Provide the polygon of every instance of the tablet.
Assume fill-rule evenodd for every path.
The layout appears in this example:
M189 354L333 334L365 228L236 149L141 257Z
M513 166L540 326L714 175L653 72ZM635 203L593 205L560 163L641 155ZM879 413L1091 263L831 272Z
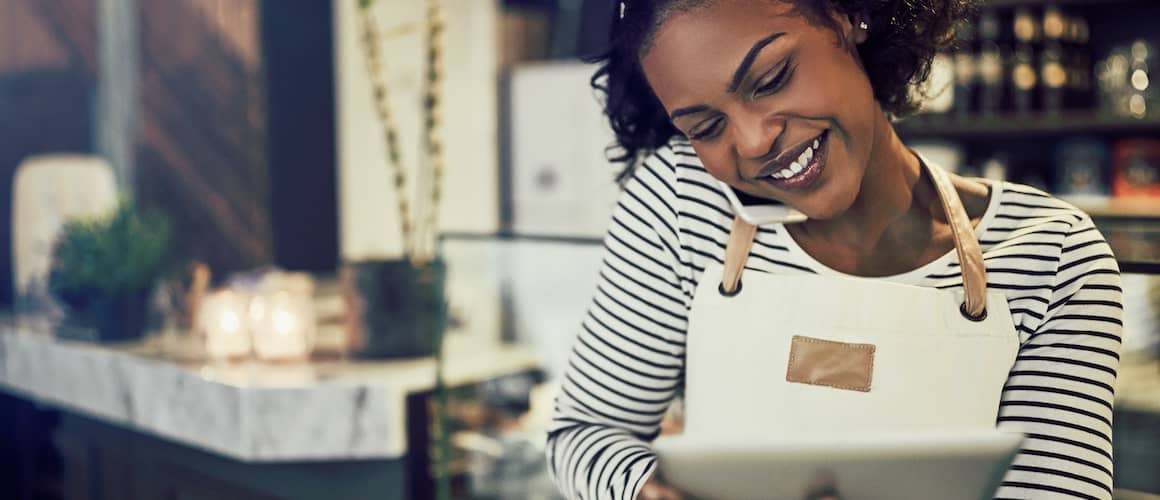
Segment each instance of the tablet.
M719 500L806 500L826 491L836 491L842 500L978 500L991 498L1018 450L1024 436L993 430L935 432L838 434L776 438L700 438L684 435L660 437L652 444L659 460L661 477L671 485L699 498Z

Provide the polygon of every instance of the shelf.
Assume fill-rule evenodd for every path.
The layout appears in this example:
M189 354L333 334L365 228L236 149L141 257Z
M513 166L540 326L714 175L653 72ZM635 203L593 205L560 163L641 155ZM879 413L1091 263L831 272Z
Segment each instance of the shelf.
M444 240L461 241L485 241L489 240L510 241L523 241L557 243L597 246L603 244L603 238L588 236L573 236L542 234L518 233L506 231L491 233L447 232L440 234Z
M1077 207L1084 211L1096 219L1106 218L1111 219L1146 219L1152 221L1160 227L1160 198L1114 198L1105 202L1097 203L1075 203Z
M993 8L1003 8L1024 6L1041 7L1048 3L1052 3L1065 6L1069 5L1076 6L1106 6L1129 3L1143 3L1150 0L984 0L982 3L984 7Z
M1160 262L1134 261L1126 261L1117 259L1121 274L1160 275Z
M1135 119L1083 113L1066 113L1056 116L1007 116L1001 115L989 117L980 116L962 117L947 115L917 115L896 123L896 129L901 136L907 139L923 139L927 138L958 139L1019 138L1038 136L1129 134L1160 136L1160 118L1154 117Z
M1095 223L1109 243L1123 273L1160 274L1160 210L1160 200L1129 200L1113 200L1105 204L1080 207L1091 214Z

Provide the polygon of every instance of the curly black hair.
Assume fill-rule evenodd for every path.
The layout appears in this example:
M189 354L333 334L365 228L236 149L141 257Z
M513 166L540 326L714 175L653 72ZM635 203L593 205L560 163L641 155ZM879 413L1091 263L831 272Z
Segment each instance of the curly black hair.
M834 9L848 16L859 16L872 26L867 39L857 50L869 77L875 97L885 112L901 117L917 110L923 95L913 90L929 76L932 59L936 53L953 47L955 25L975 10L977 0L780 0L792 2L809 21L835 28L828 14ZM640 65L640 55L646 50L661 22L669 15L699 7L712 0L624 0L622 18L619 9L614 13L610 50L590 60L600 64L590 83L602 98L616 141L609 151L609 160L625 164L617 180L623 181L631 174L632 168L642 155L651 153L678 133L647 82Z

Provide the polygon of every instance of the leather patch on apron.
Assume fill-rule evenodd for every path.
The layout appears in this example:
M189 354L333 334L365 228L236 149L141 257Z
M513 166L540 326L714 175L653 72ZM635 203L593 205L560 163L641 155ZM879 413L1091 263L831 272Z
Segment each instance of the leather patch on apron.
M792 338L786 377L787 382L808 384L869 393L872 384L875 348L874 344L857 344L831 341L796 335Z

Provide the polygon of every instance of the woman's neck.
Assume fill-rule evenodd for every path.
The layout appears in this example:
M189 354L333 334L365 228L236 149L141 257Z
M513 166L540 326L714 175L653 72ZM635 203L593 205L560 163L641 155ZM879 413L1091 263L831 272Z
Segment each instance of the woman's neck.
M804 223L791 226L791 232L801 241L811 241L815 258L839 268L855 269L870 265L884 265L884 260L892 260L902 267L910 258L918 258L934 237L931 221L942 208L933 184L914 153L905 146L884 114L879 117L870 153L870 161L862 178L861 188L850 208L837 217L821 220L811 219Z

